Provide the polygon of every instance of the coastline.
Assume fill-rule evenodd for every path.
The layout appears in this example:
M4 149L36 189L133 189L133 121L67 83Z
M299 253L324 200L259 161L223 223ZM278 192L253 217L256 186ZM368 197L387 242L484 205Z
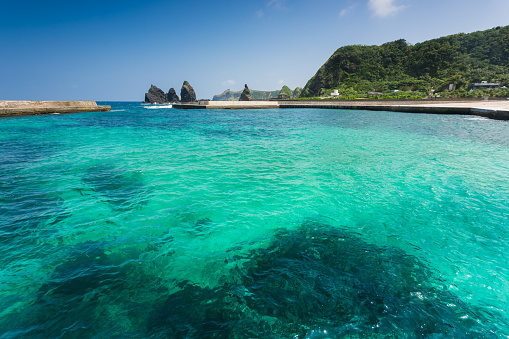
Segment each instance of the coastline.
M193 103L184 103L177 105L173 105L174 108L181 109L257 109L280 108L305 108L363 110L384 111L388 111L410 113L435 114L447 114L474 115L499 120L509 120L509 99L499 100L494 99L486 100L427 100L422 100L323 100L284 100L262 101L212 101L204 100Z
M61 114L79 113L86 112L102 112L111 111L111 106L98 106L95 101L10 101L2 100L0 103L0 117L9 117L22 116L39 115L52 114L56 113Z

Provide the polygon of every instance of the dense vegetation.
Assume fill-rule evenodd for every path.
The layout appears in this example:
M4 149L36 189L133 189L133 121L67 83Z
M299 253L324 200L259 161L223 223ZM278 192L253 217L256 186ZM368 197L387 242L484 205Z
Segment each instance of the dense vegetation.
M313 97L327 95L336 88L345 97L365 97L368 91L383 92L385 96L418 97L426 96L433 89L443 97L464 97L488 94L485 89L471 92L467 89L470 84L483 81L494 82L501 82L501 85L509 87L509 26L466 34L462 33L410 45L403 39L376 46L351 45L339 48L308 82L302 91L301 97ZM509 89L489 91L490 95L509 96ZM405 92L396 94L385 94L393 89ZM455 90L448 91L451 83Z
M296 98L300 97L302 89L300 87L296 87L293 92L293 97Z
M294 95L293 94L291 90L288 86L284 85L280 91L279 95L286 94L287 97L290 98Z

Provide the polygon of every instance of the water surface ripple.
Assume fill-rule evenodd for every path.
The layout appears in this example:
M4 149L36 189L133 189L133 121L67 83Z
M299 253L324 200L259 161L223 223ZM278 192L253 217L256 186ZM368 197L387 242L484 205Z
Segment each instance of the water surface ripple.
M269 110L178 110L165 107L149 109L137 103L112 103L112 112L6 118L0 122L0 338L508 338L509 263L507 258L509 231L509 126L506 122L474 117L358 111L301 109Z

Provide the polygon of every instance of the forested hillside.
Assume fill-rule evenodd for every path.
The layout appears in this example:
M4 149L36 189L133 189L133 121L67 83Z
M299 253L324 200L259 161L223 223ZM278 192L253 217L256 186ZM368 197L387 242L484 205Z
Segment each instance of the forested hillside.
M413 91L427 93L433 88L438 92L443 92L446 96L450 85L453 84L455 90L448 96L468 96L467 88L469 84L483 81L494 82L501 82L502 86L509 86L509 26L466 34L462 33L410 45L403 39L377 46L352 45L339 48L307 83L301 93L301 97L311 97L329 94L333 89L338 89L341 94L354 96L371 91L381 92L391 90Z

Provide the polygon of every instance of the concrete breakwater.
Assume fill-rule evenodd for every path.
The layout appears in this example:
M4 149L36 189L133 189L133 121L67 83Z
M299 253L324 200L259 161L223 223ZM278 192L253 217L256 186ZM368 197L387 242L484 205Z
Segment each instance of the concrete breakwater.
M186 103L174 104L172 108L187 109L259 109L280 108L280 105L278 101L219 101L199 100L201 101L190 103Z
M62 114L85 112L103 112L111 110L111 106L98 106L95 101L0 101L0 117L24 116L31 115L37 115L58 113Z
M379 111L387 111L413 113L444 114L475 115L500 120L509 120L509 100L467 100L463 101L453 100L442 100L438 101L424 100L411 100L407 101L397 100L393 101L387 100L381 101L369 100L371 101L361 100L344 101L330 100L282 100L280 101L200 101L193 103L187 103L173 106L174 108L185 109L256 109L279 108L309 108L332 109L364 110Z

